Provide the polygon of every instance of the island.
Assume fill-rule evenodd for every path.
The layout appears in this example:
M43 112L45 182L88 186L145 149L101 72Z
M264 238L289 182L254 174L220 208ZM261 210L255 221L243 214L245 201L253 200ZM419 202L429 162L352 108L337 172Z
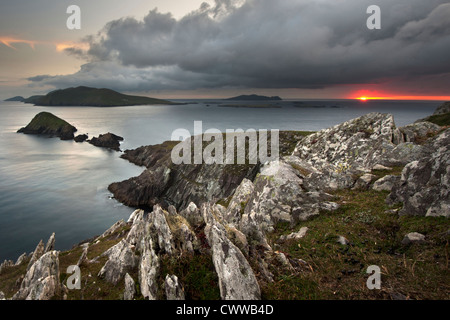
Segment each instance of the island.
M178 104L170 101L164 100L141 96L126 95L110 89L102 88L100 89L83 86L78 86L80 87L62 89L53 91L43 96L33 96L24 100L25 103L30 103L39 106L82 106L105 107L123 106L146 105L169 105Z
M16 96L8 99L6 99L3 101L14 102L12 101L17 102L22 102L26 99L24 97L20 96Z
M58 137L62 140L70 140L74 139L74 134L77 130L76 128L64 120L48 112L42 112L37 114L27 126L20 129L16 132L27 134L47 135L51 137Z
M282 99L278 96L271 96L273 97L264 96L253 94L249 95L242 95L226 99L223 100L234 101L281 101Z

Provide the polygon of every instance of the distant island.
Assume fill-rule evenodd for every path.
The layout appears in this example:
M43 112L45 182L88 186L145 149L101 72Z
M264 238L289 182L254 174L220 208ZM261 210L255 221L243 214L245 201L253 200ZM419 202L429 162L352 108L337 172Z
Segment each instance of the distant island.
M5 100L3 101L15 101L22 102L26 99L24 97L20 96L16 96Z
M37 96L33 96L23 100L23 102L33 104L39 106L87 106L104 107L123 106L146 105L167 105L178 104L170 101L140 96L126 95L113 90L104 88L100 89L83 86L80 86L75 88L70 88L52 91L46 95Z
M251 95L242 95L235 97L229 98L223 100L236 101L281 101L282 99L278 96L272 96L272 97L256 95L257 94L253 94Z

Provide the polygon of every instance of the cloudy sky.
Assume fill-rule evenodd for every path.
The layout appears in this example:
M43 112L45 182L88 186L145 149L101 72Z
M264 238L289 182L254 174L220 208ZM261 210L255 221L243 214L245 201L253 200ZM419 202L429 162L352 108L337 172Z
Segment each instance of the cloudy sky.
M44 93L54 89L81 85L110 88L123 92L166 98L220 98L238 94L253 93L281 96L285 98L355 98L359 96L423 99L450 100L450 2L442 0L209 0L126 0L69 1L65 0L4 0L0 5L0 99L15 95L28 95ZM66 26L67 6L77 4L81 10L81 30L69 30ZM375 4L381 8L381 30L369 30L366 25L368 7Z

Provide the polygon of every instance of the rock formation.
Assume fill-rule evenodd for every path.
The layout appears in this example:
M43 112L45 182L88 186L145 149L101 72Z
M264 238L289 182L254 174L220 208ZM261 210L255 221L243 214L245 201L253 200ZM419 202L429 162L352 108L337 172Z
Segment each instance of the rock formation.
M94 137L90 140L88 140L89 143L95 146L100 147L111 149L116 151L120 151L120 141L124 141L123 137L118 136L109 132L105 134L100 134L99 137Z

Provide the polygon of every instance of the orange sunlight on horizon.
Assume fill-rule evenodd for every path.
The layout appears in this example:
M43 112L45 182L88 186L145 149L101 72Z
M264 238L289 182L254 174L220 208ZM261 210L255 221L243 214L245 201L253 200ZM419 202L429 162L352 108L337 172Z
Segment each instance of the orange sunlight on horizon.
M429 100L446 101L450 101L450 96L385 96L381 97L365 96L361 96L355 98L353 97L349 99L355 99L363 101L372 100Z

